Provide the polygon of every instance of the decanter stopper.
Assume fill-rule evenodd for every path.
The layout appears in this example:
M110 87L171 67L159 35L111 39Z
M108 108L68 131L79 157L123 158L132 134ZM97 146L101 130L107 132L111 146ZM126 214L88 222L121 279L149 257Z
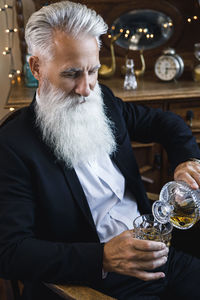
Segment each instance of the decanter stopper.
M134 67L134 63L133 59L126 59L126 72L124 82L124 89L129 90L133 90L137 88L137 81L135 76Z
M200 214L200 190L194 190L188 186L185 182L179 181L171 181L164 185L161 191L159 196L159 200L154 202L152 208L152 212L155 219L159 222L163 224L169 222L175 227L181 229L188 229L194 225L198 221Z

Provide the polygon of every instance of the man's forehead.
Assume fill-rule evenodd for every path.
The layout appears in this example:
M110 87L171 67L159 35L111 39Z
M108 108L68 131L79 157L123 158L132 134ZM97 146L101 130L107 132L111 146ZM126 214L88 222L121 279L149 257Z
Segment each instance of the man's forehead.
M53 41L55 45L59 45L64 43L69 45L73 44L72 46L76 44L85 42L86 41L91 41L98 46L96 38L90 35L82 33L80 34L76 37L74 37L70 34L66 32L62 31L58 29L54 29L53 32Z

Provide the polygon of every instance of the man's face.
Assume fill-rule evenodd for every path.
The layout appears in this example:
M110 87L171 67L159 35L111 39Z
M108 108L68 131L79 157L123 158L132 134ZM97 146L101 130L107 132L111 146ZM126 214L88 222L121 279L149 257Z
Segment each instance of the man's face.
M39 86L39 93L42 82L47 79L56 88L63 90L66 94L66 96L73 95L79 95L85 97L89 96L91 90L93 90L97 81L98 70L100 66L99 59L99 50L96 39L90 36L85 36L82 38L75 39L65 33L58 31L54 31L54 55L52 60L48 61L44 59L39 59L39 70L38 74Z

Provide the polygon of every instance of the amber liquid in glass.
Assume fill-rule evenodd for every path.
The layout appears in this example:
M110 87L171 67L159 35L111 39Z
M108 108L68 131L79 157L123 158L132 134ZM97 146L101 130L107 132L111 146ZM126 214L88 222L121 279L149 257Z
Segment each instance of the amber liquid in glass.
M163 242L169 247L170 245L171 235L171 231L170 233L166 233L162 234L161 231L155 228L140 228L138 235L137 233L137 238L144 240L150 240L154 241ZM163 225L161 224L160 224L161 226Z
M195 204L193 201L189 201L184 204L185 205L179 205L176 201L176 203L174 206L174 210L172 215L170 218L170 222L175 225L182 229L186 229L191 227L197 222L196 211L195 213L196 208Z

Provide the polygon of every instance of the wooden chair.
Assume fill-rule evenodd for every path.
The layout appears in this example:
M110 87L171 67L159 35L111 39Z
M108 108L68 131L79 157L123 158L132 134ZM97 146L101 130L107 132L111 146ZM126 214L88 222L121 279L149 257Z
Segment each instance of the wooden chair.
M69 284L67 285L47 284L45 285L47 286L56 293L63 298L69 300L117 300L117 299L104 294L91 288L85 286L73 285Z
M3 300L19 300L15 298L13 289L11 281L2 279L0 277L0 299Z

